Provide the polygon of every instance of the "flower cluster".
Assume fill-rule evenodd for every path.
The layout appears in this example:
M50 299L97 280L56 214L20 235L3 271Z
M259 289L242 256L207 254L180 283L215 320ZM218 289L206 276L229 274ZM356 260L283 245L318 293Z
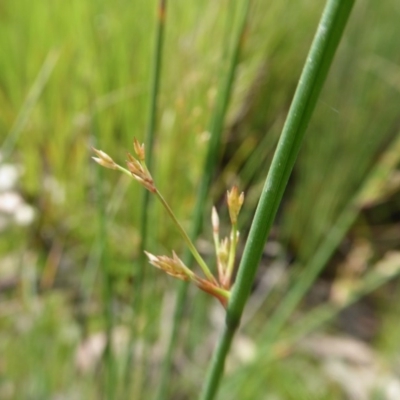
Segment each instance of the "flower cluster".
M187 245L204 273L205 278L200 277L185 265L183 261L173 251L172 258L164 255L158 256L145 252L150 263L170 275L184 281L192 282L202 290L214 296L226 307L230 296L237 244L239 236L237 225L237 219L244 201L244 193L239 194L238 188L234 186L227 194L227 203L232 227L229 237L220 240L219 233L219 216L214 206L211 217L218 272L218 279L215 278L187 234L176 218L170 207L157 189L145 162L145 146L134 139L133 145L136 158L128 153L127 169L115 163L111 157L101 150L93 149L97 157L92 157L95 161L104 167L121 171L132 177L145 188L156 195L176 225Z
M244 201L244 194L243 192L239 195L238 189L235 185L231 190L227 192L227 201L231 224L231 231L229 237L226 237L220 241L219 232L219 217L215 207L213 207L211 221L212 220L214 244L216 253L219 281L222 287L229 290L232 284L232 277L237 245L239 237L239 233L237 225L237 219Z

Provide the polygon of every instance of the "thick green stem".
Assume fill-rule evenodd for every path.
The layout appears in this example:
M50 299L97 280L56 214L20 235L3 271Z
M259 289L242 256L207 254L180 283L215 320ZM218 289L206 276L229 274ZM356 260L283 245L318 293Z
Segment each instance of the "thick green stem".
M302 142L304 135L330 66L339 43L355 0L328 0L320 22L297 87L295 95L286 120L259 202L244 251L237 278L228 307L226 320L227 326L238 327L243 310L249 295L263 250L266 241ZM224 361L228 353L233 334L230 329L226 329L223 333L217 353L213 358L205 383L201 398L203 400L210 400L214 398L223 373Z
M102 291L103 313L105 322L106 342L105 350L103 355L104 359L104 371L105 375L102 381L102 386L101 390L104 391L104 398L108 400L113 399L115 396L117 377L116 376L115 361L112 349L112 335L114 324L114 315L112 310L113 294L113 287L112 278L110 270L110 257L108 244L106 203L104 194L103 175L103 168L96 168L96 183L98 199L97 203L98 215L98 245L101 250L99 257L101 267ZM98 129L97 118L93 118L92 123L92 130L95 138L98 139Z
M212 357L211 364L216 371L223 371L224 369L225 358L229 351L237 326L235 325L226 324L217 346L214 352ZM203 391L200 397L200 400L208 400L213 398L219 385L220 379L220 374L213 373L208 375L203 388Z

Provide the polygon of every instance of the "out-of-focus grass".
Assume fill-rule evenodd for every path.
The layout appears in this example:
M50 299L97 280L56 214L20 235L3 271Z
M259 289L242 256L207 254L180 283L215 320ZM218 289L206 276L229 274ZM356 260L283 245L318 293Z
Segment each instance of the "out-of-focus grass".
M98 146L122 162L134 136L143 139L145 132L152 39L155 31L155 3L146 0L109 2L83 1L58 2L17 0L3 3L0 8L0 137L3 142L17 118L29 90L50 50L58 52L60 57L20 136L10 160L22 164L25 171L21 185L22 192L38 211L36 223L28 233L14 227L1 245L1 257L27 248L40 255L31 284L33 292L55 243L62 244L62 262L57 266L56 284L66 290L32 298L32 307L25 308L17 288L1 297L2 302L18 309L15 313L1 313L0 340L2 351L0 398L22 398L29 395L47 399L61 392L74 398L97 398L96 375L76 375L73 362L73 353L79 338L104 328L99 300L98 261L96 254L97 215L95 189L95 166L90 159L90 147L93 143L92 121L96 119ZM310 127L280 218L282 238L299 261L305 263L360 185L382 149L398 131L399 92L385 65L399 66L400 60L397 48L399 5L393 0L381 4L370 0L359 0ZM244 232L258 198L263 177L258 175L259 166L271 156L323 4L310 0L294 2L253 2L235 93L232 104L220 180L214 186L213 201L217 201L228 186L235 182L247 190L242 222ZM159 126L155 151L156 168L153 174L161 190L185 225L189 226L208 136L206 131L220 70L220 50L225 39L226 19L232 13L230 1L179 2L169 4L161 88ZM113 309L116 324L128 324L134 316L130 307L138 246L139 206L142 188L111 171L103 171L103 188L106 205L110 266L113 282ZM184 334L194 324L188 345L178 351L176 367L180 374L171 382L174 392L193 397L202 378L207 360L210 322L209 301L201 296L199 312L182 322ZM150 364L157 367L157 346L164 345L163 326L170 323L171 281L160 274L154 274L153 291L143 290L153 325L151 335L139 342L152 348ZM182 250L178 236L161 209L156 204L151 213L150 251L162 252L166 249ZM304 399L312 392L313 384L302 386L294 374L306 361L300 360L266 372L269 382L276 382L272 392L288 397L304 390ZM263 373L253 381L247 377L242 389L243 398L262 398ZM335 388L328 386L318 391L319 399L337 398ZM146 398L152 394L156 375L149 372ZM253 321L248 326L249 333L265 321ZM304 370L314 375L316 368L309 362ZM229 397L234 387L223 387L223 394ZM190 363L181 355L184 350L191 356ZM29 269L23 264L21 276Z
M6 137L18 114L28 91L50 49L59 52L59 60L20 136L10 160L22 164L25 172L22 184L23 192L39 211L29 244L44 257L38 266L38 277L47 258L47 252L60 242L64 251L56 285L72 285L72 295L78 299L77 311L83 336L99 328L97 304L100 286L97 278L102 249L96 243L99 225L97 219L95 166L90 159L90 147L94 142L93 124L96 128L96 145L122 162L131 146L133 137L143 138L145 130L151 45L155 23L155 6L148 1L108 3L74 1L63 5L46 2L33 6L24 1L2 5L4 23L0 29L0 41L5 51L1 61L2 139ZM164 56L166 60L162 78L158 139L155 151L157 167L153 174L166 198L188 226L208 136L205 131L215 95L221 43L225 40L226 22L220 18L221 13L229 14L228 3L215 4L211 2L194 5L182 2L171 6ZM107 244L108 250L107 269L113 284L112 305L116 324L132 318L128 299L134 295L129 280L135 279L135 259L137 255L139 203L141 187L128 183L107 170L102 174L108 231ZM176 233L161 210L156 206L151 217L151 231L150 250L156 252L156 247L181 249ZM147 308L154 326L152 336L144 339L151 343L158 337L162 294L161 290L168 282L157 274L153 291L144 290ZM24 380L27 374L35 375L35 369L22 369L13 379ZM24 243L15 241L10 250L17 249ZM78 283L85 285L80 290Z
M73 362L75 349L79 339L79 329L71 313L71 309L64 296L54 293L31 298L29 304L25 306L13 301L5 302L2 308L1 338L0 343L4 361L1 372L0 397L5 398L30 398L34 395L41 398L50 398L57 393L66 393L70 396L77 398L83 398L85 382L76 380L76 372ZM6 311L5 304L12 313L12 317L5 318L4 313Z
M310 128L310 134L297 168L296 187L285 215L285 226L300 259L306 262L328 228L337 217L343 207L360 187L367 173L373 166L379 154L399 133L398 125L400 121L396 105L400 98L397 91L377 76L374 66L374 54L397 63L399 59L389 43L395 46L391 38L391 28L379 32L373 40L362 35L359 27L359 33L355 33L343 43L343 58L335 65L334 79L330 79L325 90L325 94L318 110L320 119L314 121ZM357 22L360 26L370 19L381 18L389 18L390 11L372 4L369 8L359 7ZM344 87L351 95L343 97ZM297 215L296 222L288 217L293 214ZM303 238L306 230L307 241ZM309 213L311 204L313 212Z

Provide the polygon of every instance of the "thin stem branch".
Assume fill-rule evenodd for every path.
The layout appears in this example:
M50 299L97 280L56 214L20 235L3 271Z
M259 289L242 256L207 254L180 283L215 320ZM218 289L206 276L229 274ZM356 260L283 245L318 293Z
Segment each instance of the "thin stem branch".
M132 175L132 173L128 170L119 165L118 166L117 164L116 169L123 173L127 175L131 178L133 178Z
M207 265L197 250L192 241L176 217L168 204L159 191L157 189L156 194L158 198L174 222L192 254L200 266L203 272L207 278L210 282L216 283L215 279Z
M229 258L228 261L227 269L225 273L224 280L224 286L229 287L231 284L231 280L234 267L236 252L238 238L238 234L237 223L233 223L232 226L230 234Z

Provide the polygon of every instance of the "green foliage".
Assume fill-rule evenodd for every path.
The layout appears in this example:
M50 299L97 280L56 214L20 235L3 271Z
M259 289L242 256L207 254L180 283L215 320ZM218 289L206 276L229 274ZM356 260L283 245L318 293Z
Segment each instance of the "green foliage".
M38 213L32 227L10 227L3 233L0 248L0 283L14 277L18 283L0 294L0 397L6 399L67 397L78 399L97 399L108 367L114 382L109 394L125 395L123 382L125 355L114 351L91 372L78 374L74 359L78 344L95 333L109 331L110 338L115 327L146 324L146 336L134 337L133 354L144 367L127 371L128 380L143 382L143 386L130 388L137 398L153 398L159 386L161 362L172 330L175 288L170 279L148 267L150 280L140 289L144 313L139 319L132 306L140 269L140 224L142 187L113 171L102 171L90 160L92 144L106 151L122 164L135 136L143 142L147 127L152 50L156 31L156 1L72 1L66 2L16 0L0 4L0 151L11 150L6 161L20 165L25 171L17 188ZM381 3L371 0L358 0L305 137L305 141L280 208L274 237L282 244L282 260L289 253L295 257L297 273L314 262L316 273L325 267L367 203L354 201L375 172L379 183L372 186L372 198L383 200L396 190L385 185L399 162L395 155L389 164L381 163L380 155L392 147L398 136L399 73L399 6L396 0ZM312 0L295 2L254 0L251 6L238 64L234 92L228 96L229 103L219 150L212 157L218 169L207 173L214 177L210 196L202 202L199 217L204 228L198 247L209 265L213 265L209 216L212 203L219 204L225 191L235 183L247 195L239 223L243 247L272 157L323 5ZM243 1L208 1L196 2L170 1L167 17L152 175L183 226L190 232L210 138L209 127L223 70L233 41L232 27L238 22ZM286 361L273 357L276 341L266 343L264 333L270 329L271 311L276 310L299 276L285 270L287 280L268 297L267 293L251 305L242 334L249 336L261 355L248 364L239 360L223 382L219 398L273 398L337 399L343 397L341 389L326 380L314 360L296 353L296 340L330 320L342 309L329 303L307 314L301 307L291 307L278 340L289 340L295 351ZM223 314L204 294L189 290L181 306L167 391L171 397L195 398L199 392ZM184 244L162 208L156 203L150 208L147 250L157 254L184 253ZM378 346L389 358L396 351L396 309L385 313ZM360 277L360 284L366 283L364 295L387 281L372 274ZM41 282L54 272L55 277L47 290ZM6 259L16 254L12 269L6 269ZM330 238L331 227L340 227L336 240ZM297 324L288 319L296 308L299 312ZM256 280L260 285L265 266ZM269 382L269 393L265 393L265 382Z
M3 356L0 390L1 398L48 398L57 393L67 393L71 396L77 395L79 399L84 392L84 382L78 382L74 379L76 372L71 360L74 356L75 348L79 340L79 329L71 314L70 308L66 302L65 297L59 293L54 293L32 298L30 302L24 306L16 301L11 301L7 303L9 309L13 309L12 313L2 317L1 329L2 333L0 345Z

